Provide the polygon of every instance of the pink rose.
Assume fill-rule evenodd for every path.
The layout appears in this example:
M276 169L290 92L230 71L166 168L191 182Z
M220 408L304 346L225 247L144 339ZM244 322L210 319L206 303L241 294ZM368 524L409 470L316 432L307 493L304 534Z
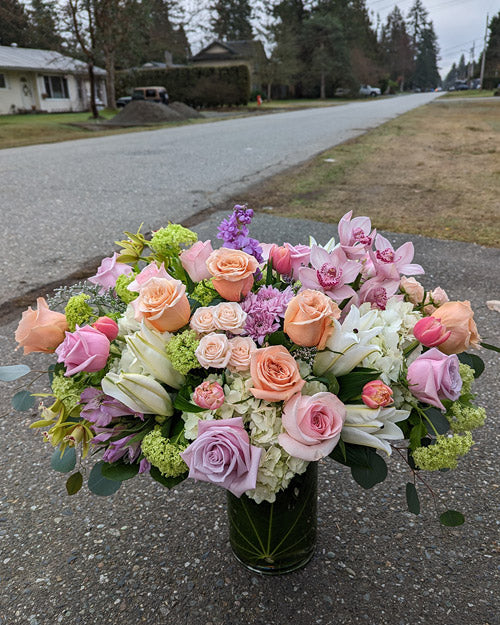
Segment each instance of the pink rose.
M446 292L441 287L437 287L432 291L427 293L424 304L426 304L424 308L424 313L427 315L431 315L438 308L449 301L449 298Z
M416 339L423 345L427 347L436 347L448 339L452 332L445 327L439 320L431 316L432 317L425 317L419 320L415 325L413 329L413 333Z
M190 323L190 327L199 334L204 334L212 332L216 329L213 313L215 308L214 305L210 307L198 307L194 312L191 318Z
M203 337L195 351L195 354L201 366L205 368L225 368L230 360L231 354L231 346L226 335L224 334L211 333Z
M209 279L211 275L207 268L206 263L207 259L213 251L212 245L210 239L204 242L198 241L191 247L187 250L183 251L179 256L183 267L193 281L198 282L204 279Z
M454 401L459 398L462 385L462 380L459 373L459 361L456 355L445 355L436 348L432 348L413 361L408 368L407 378L410 391L418 400L436 407L443 411L446 409L440 400L447 399Z
M128 275L132 272L132 268L128 264L117 262L118 254L115 252L112 257L107 257L103 259L99 267L95 276L88 278L89 282L101 286L99 294L103 294L107 291L115 286L118 277L123 274Z
M316 461L330 454L339 440L346 414L345 406L334 394L327 392L321 392L311 396L303 396L298 393L285 403L282 415L282 423L286 432L278 435L278 442L291 456L308 461Z
M225 397L223 388L219 383L206 380L196 387L193 394L193 400L195 404L204 409L211 410L216 410L223 405Z
M180 454L184 461L189 466L189 477L198 480L214 483L228 490L237 497L241 497L244 492L255 488L262 449L251 445L241 417L236 418L210 421L199 420L198 425L198 436L194 442L190 444L186 450Z
M400 287L403 292L407 295L408 301L414 304L419 304L423 301L425 292L422 284L412 277L409 278L405 276L402 276L400 282Z
M273 245L270 250L269 258L272 262L272 267L281 275L287 275L291 273L292 267L292 262L291 251L289 247Z
M284 243L284 246L290 250L291 265L291 269L293 278L297 280L299 276L299 270L301 266L305 266L309 265L311 248L308 246L300 244L294 246L288 243Z
M251 337L240 337L238 336L229 340L231 347L231 356L227 367L234 372L241 372L250 370L250 365L252 353L258 349L256 344Z
M132 292L139 292L142 287L152 278L158 278L173 279L165 269L164 264L162 262L159 268L156 262L152 262L143 269L140 273L135 276L135 280L128 285L127 289Z
M66 337L59 347L54 351L58 356L58 363L64 362L66 369L65 376L70 376L82 371L89 372L94 372L99 371L106 365L110 349L110 343L107 337L100 331L90 326L85 326L81 328L77 326L74 332L66 332Z
M96 329L107 337L109 341L115 340L119 333L119 328L117 323L112 319L106 316L98 317L97 321L90 325Z
M213 316L214 324L217 329L235 334L241 334L247 317L247 313L243 311L242 307L236 302L223 302L213 308Z
M370 408L374 409L391 405L393 401L392 397L393 393L392 389L380 380L374 380L365 384L362 390L361 398L364 404Z

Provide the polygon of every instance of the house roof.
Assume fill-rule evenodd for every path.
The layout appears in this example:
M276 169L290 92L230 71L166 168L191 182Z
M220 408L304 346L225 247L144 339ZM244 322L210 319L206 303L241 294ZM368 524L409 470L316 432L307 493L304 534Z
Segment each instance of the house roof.
M46 50L8 46L0 46L0 69L26 70L41 71L48 71L56 73L87 73L87 64L83 62L50 50ZM105 70L95 67L94 70L96 74L102 75L106 74Z
M256 40L221 41L216 39L191 58L191 61L222 60L232 59L237 60L251 59L266 53L261 42ZM217 47L225 48L225 52L215 54L210 52L210 50Z

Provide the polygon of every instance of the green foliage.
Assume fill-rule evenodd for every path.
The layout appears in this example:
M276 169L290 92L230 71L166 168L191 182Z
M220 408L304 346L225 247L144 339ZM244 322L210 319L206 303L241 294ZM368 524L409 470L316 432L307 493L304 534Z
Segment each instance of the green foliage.
M342 464L351 468L351 473L354 480L362 487L368 489L380 482L384 481L387 476L387 466L383 458L374 449L369 447L342 442L342 445L337 445L329 456L334 460Z
M83 482L83 478L82 474L78 471L70 476L66 482L66 488L68 495L73 495L77 493L81 489Z
M477 378L483 373L485 367L484 363L480 357L474 354L472 354L465 352L460 353L462 354L457 354L460 362L469 366L474 370L474 377Z
M410 512L416 515L420 514L420 503L418 495L416 488L414 484L409 481L406 485L406 496L407 504L409 512Z
M121 482L133 478L138 474L139 466L137 463L131 464L120 461L112 463L103 463L101 470L102 475L109 479Z
M76 464L76 450L72 447L66 447L62 455L60 449L55 449L52 455L51 460L51 465L52 469L62 473L67 473L71 471L75 468Z
M0 366L0 382L8 382L13 381L28 374L31 370L29 366L20 364L18 365L4 366Z
M187 478L188 473L187 471L181 475L174 477L167 477L163 476L159 469L153 465L150 470L150 476L156 481L166 488L172 488Z
M219 40L230 40L235 41L253 39L252 26L250 21L251 13L251 6L249 0L217 0L212 7L216 14L214 18L211 22L212 27L216 35Z
M121 481L110 479L104 475L102 471L105 464L107 463L100 461L95 464L90 473L88 480L88 487L91 492L99 496L109 496L115 493L121 487Z
M440 515L440 521L442 525L450 527L454 527L462 525L465 522L465 518L463 514L457 511L452 510L448 510Z
M25 390L21 390L14 395L11 400L12 405L15 410L23 412L24 411L28 411L34 406L35 402L35 398L29 391Z
M379 377L379 372L372 369L362 368L360 367L343 376L339 376L337 380L340 388L338 396L341 401L345 403L357 398L361 396L362 390L365 384Z

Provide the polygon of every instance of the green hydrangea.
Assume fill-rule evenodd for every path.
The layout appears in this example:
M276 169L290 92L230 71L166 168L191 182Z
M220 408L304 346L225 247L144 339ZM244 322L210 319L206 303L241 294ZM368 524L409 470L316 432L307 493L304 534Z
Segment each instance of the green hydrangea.
M123 302L127 304L131 302L137 298L139 294L137 292L129 291L127 288L130 283L136 278L134 274L129 275L121 274L117 279L115 286L115 291L118 296Z
M166 347L166 353L172 364L175 369L184 375L188 375L189 371L200 366L195 353L199 343L196 332L192 330L186 330L180 334L173 336Z
M82 390L87 386L82 382L77 382L74 377L65 377L62 372L60 373L54 374L51 385L54 396L63 403L68 414L70 414L78 404Z
M201 281L196 285L192 294L191 295L192 299L196 300L203 306L208 306L218 295L218 293L213 286L212 279L209 279Z
M182 459L180 454L187 446L173 444L170 440L163 437L160 430L154 430L147 434L144 438L141 445L142 452L147 460L154 466L158 468L162 475L166 477L178 477L187 471L188 467Z
M486 412L484 408L471 405L466 405L460 402L454 402L447 413L446 416L450 424L451 430L456 433L462 432L466 432L484 425L486 416Z
M157 253L163 259L173 255L177 256L181 250L181 246L190 246L197 242L198 238L196 233L178 224L170 224L166 227L160 229L154 233L150 243L151 249Z
M474 370L470 366L460 362L459 367L459 371L463 384L461 392L462 395L466 395L471 393L472 385L474 381Z
M87 323L95 315L93 310L86 300L90 299L90 295L82 293L72 297L69 299L65 308L65 314L70 331L75 331L76 325L81 326Z
M413 458L417 466L423 470L434 471L442 469L453 469L457 467L458 463L458 458L467 454L473 444L472 436L470 432L466 432L463 436L458 434L452 436L438 435L435 444L425 447L419 447L412 452Z

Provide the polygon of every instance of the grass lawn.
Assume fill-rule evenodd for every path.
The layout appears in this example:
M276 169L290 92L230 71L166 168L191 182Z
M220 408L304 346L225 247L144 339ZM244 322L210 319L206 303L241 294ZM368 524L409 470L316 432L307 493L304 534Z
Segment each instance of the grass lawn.
M471 90L455 91L447 92L440 97L451 98L460 98L465 97L469 98L480 97L490 97L494 95L494 90L490 90L470 89Z
M500 247L500 101L457 101L440 99L403 115L357 138L326 151L307 163L287 171L235 198L235 203L245 202L256 210L265 210L277 215L335 223L350 209L357 215L370 214L374 227L383 230L416 234L443 239L459 240Z

